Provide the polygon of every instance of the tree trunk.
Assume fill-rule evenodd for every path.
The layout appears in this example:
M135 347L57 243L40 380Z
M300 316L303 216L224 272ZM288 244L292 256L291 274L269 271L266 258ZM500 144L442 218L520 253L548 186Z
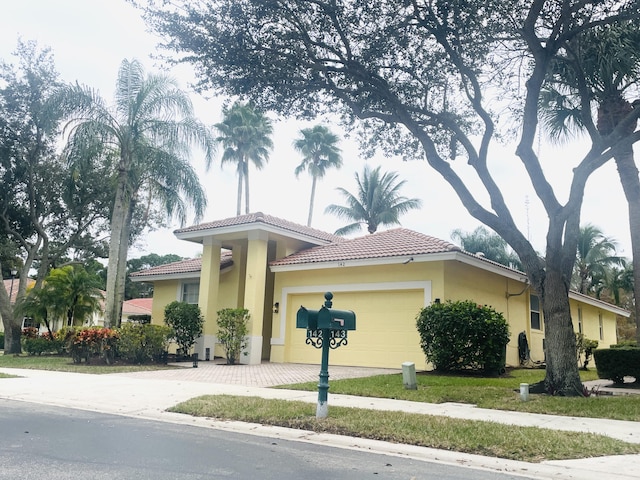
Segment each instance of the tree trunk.
M109 258L107 268L107 278L105 308L104 326L109 328L117 324L121 310L121 302L118 302L117 294L118 288L117 282L118 270L120 259L120 244L122 240L123 229L125 225L131 199L128 187L127 169L120 168L114 205L110 225L111 232L109 250Z
M312 180L312 185L310 199L309 210L307 226L311 227L315 196L317 180L317 176L313 175Z
M20 337L21 335L21 321L16 319L14 316L8 292L5 290L4 285L0 289L0 315L2 319L5 334L4 347L4 354L21 354L21 349Z
M116 309L117 309L116 322L111 326L120 327L122 318L122 309L125 293L126 273L126 269L130 236L132 218L136 205L136 201L131 201L129 207L125 221L121 232L119 259L117 269L117 274L115 295Z
M634 310L636 329L636 338L640 346L640 181L638 171L634 161L633 147L631 145L618 148L615 152L614 158L628 205L628 210L631 242L634 288Z
M634 309L636 328L636 338L640 345L640 228L640 182L638 176L638 170L635 164L632 145L619 145L614 151L614 158L628 205L631 244L632 250L634 289ZM633 106L620 95L617 91L615 95L603 99L598 110L598 130L603 135L609 135L627 115L633 111ZM634 122L621 132L623 136L630 136L634 133L637 123Z
M245 213L248 214L250 213L249 190L249 168L248 159L245 163L244 179L245 187Z
M559 270L549 268L548 263L542 290L539 294L542 305L545 330L545 338L546 376L544 382L545 390L552 395L578 396L583 395L583 386L579 374L576 352L576 341L571 316L568 295L568 286Z
M237 216L241 216L242 191L243 187L243 174L242 167L241 165L239 169L238 167L238 182L237 203Z

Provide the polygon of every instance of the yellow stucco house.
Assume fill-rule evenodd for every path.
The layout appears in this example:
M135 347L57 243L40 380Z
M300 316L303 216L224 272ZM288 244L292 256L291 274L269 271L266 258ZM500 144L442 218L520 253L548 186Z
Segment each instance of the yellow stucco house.
M347 239L261 213L255 213L192 226L175 231L176 238L203 244L202 257L152 268L132 275L134 281L152 282L154 286L152 323L163 324L164 307L175 299L199 304L205 320L204 332L195 349L203 359L207 348L212 355L224 355L216 341L216 312L223 308L247 308L251 314L249 343L241 363L257 364L263 361L319 364L320 352L305 343L306 331L296 328L296 313L301 305L315 310L323 305L325 291L334 293L333 308L355 311L357 329L348 333L348 344L331 352L330 364L339 365L399 368L403 362L414 362L417 369L428 369L415 325L420 309L434 301L469 300L491 306L502 313L510 324L511 340L507 348L507 365L519 365L518 336L525 332L533 361L544 361L544 326L537 298L531 290L523 273L461 250L454 244L410 230L398 228L353 239ZM587 296L571 292L570 301L575 328L604 346L616 343L616 315L629 316L627 311Z

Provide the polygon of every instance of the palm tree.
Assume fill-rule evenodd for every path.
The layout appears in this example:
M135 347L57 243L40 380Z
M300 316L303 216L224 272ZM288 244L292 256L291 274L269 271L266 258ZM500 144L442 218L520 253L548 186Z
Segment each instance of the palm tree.
M631 268L626 261L619 267L614 267L607 270L603 279L601 279L596 289L596 298L600 299L604 295L607 301L616 305L621 306L623 302L623 299L628 300L629 294L633 293L633 273Z
M306 169L312 177L312 186L311 190L307 226L311 227L314 204L317 180L324 177L327 169L332 167L339 168L342 166L341 150L336 146L339 140L337 136L330 131L327 127L321 125L317 125L311 128L301 129L299 134L303 135L294 141L294 147L303 157L302 162L296 167L295 172L296 177Z
M45 325L49 334L48 339L54 339L53 334L51 329L50 316L56 316L53 312L55 300L52 290L47 288L45 284L38 288L33 288L27 292L28 293L17 302L15 309L16 316L32 318L37 323L43 322Z
M215 147L210 131L194 117L193 107L187 94L180 89L175 80L165 75L145 74L143 66L137 60L129 61L124 59L118 73L114 106L110 109L99 96L86 88L75 86L67 92L70 105L77 112L71 123L69 157L72 162L86 161L101 152L102 158L115 158L115 195L110 222L111 232L106 290L105 326L120 325L127 255L136 207L143 197L148 204L161 204L169 217L176 216L183 226L189 205L195 209L196 221L201 217L206 206L206 196L195 171L187 159L192 144L200 146L204 149L207 168L211 163Z
M459 229L452 231L451 238L460 242L461 246L465 251L476 254L481 253L485 258L515 269L522 270L523 268L518 257L509 247L507 243L503 238L496 234L491 232L483 226L479 226L472 232L464 232Z
M624 266L624 258L615 255L616 245L614 241L604 236L600 229L592 225L588 224L580 228L578 241L576 261L574 267L574 273L572 281L574 288L581 293L586 294L591 293L595 293L600 284L604 282L613 266Z
M51 296L56 299L54 303L55 310L62 313L66 321L66 326L81 325L90 320L92 315L101 310L100 301L103 297L102 293L99 288L100 282L99 277L90 275L81 265L68 265L63 267L52 270L45 281L47 290L51 291Z
M241 214L242 191L244 182L245 196L245 213L249 214L249 163L253 163L257 169L261 169L268 160L270 150L274 147L271 138L273 131L271 120L257 110L250 104L244 104L236 101L231 108L223 108L223 121L214 125L220 135L216 139L224 148L221 163L235 163L237 167L238 183L237 206L237 216Z
M630 22L590 29L588 34L576 39L564 62L559 62L553 76L553 86L548 93L548 100L542 111L543 120L554 138L558 138L576 129L585 129L593 135L596 130L607 142L607 137L630 137L635 131L636 121L624 121L637 105L638 99L632 105L625 97L625 93L638 84L640 77L640 31ZM634 158L632 144L621 144L613 152L621 183L627 200L631 240L637 337L640 342L640 180ZM580 102L595 100L598 106L596 125L589 119L577 115ZM576 70L587 78L588 85L575 85Z
M410 210L420 208L422 200L416 199L409 199L400 195L399 191L406 181L399 181L397 172L388 172L380 175L380 166L372 170L365 166L362 175L355 174L355 178L358 185L358 192L355 196L343 188L336 189L345 197L348 206L342 206L333 204L326 207L325 212L353 222L335 231L336 235L346 235L360 230L362 224L366 224L368 232L372 234L376 232L379 225L400 225L399 217Z

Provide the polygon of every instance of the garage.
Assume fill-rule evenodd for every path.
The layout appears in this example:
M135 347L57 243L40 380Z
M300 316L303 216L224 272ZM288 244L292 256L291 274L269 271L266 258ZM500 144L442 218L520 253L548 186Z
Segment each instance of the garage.
M376 290L371 287L366 291L344 291L334 292L333 308L344 310L353 310L356 315L356 330L348 332L348 344L331 350L329 364L389 368L399 368L403 362L410 361L415 363L418 369L425 369L424 356L419 346L419 337L415 325L417 315L425 303L425 288ZM321 359L321 350L306 344L306 330L296 328L296 313L300 305L310 309L319 309L324 301L322 293L297 293L288 295L287 304L292 306L287 313L287 325L285 345L285 362L319 364Z

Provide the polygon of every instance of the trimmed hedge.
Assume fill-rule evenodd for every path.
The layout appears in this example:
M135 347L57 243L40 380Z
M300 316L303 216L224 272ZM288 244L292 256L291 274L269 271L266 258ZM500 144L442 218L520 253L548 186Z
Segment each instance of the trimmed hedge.
M593 352L596 367L599 378L610 379L617 383L623 383L625 375L633 377L638 381L640 380L640 348L636 347L624 347L622 348L600 349Z
M417 328L420 335L420 345L428 361L432 363L435 369L441 371L452 371L471 370L482 371L486 374L493 375L503 373L505 366L506 346L509 341L509 326L501 313L486 305L480 305L472 301L445 302L447 303L435 303L421 310L417 320Z

